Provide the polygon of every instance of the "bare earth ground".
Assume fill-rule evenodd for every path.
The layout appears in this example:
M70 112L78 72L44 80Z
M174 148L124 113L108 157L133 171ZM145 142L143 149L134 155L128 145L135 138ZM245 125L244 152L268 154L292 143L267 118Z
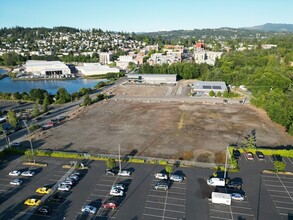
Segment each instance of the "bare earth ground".
M111 99L100 102L74 113L69 121L64 124L47 131L35 140L43 148L83 151L84 152L118 154L118 147L120 143L122 156L136 149L137 155L145 156L193 160L205 162L223 162L222 153L229 143L241 144L243 137L249 133L252 129L256 129L257 144L261 146L269 146L292 145L293 138L286 134L284 130L269 119L265 112L248 105L238 105L210 104L170 102L147 103L143 102L130 102ZM166 96L174 92L179 87L159 86L146 86L125 85L110 91L118 95L131 95L136 96L151 95Z

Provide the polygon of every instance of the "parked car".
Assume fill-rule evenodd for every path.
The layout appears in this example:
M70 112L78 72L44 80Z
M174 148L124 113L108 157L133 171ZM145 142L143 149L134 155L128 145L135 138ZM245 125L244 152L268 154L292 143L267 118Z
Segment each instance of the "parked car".
M166 181L160 181L156 183L154 187L156 190L165 190L165 191L169 189L169 183Z
M232 188L241 189L243 186L242 182L238 181L232 181L234 180L230 181L226 184L229 188Z
M173 174L170 176L170 180L174 181L175 182L181 182L185 179L184 176L182 176Z
M112 169L107 169L105 173L107 175L115 175L118 173Z
M123 190L124 192L125 188L125 185L121 183L117 183L117 184L112 185L112 189L116 189Z
M63 199L63 198L62 194L61 194L57 192L58 193L56 193L50 197L49 198L48 200L51 202L61 203Z
M35 172L31 171L25 171L21 173L21 176L31 177L35 175Z
M72 175L80 177L83 175L79 172L76 172L76 171L71 174Z
M68 191L72 188L71 187L70 185L63 184L61 183L58 187L57 189L60 191Z
M48 206L44 206L40 207L37 211L37 214L44 215L49 215L51 212L51 208Z
M69 179L72 179L77 182L78 180L79 182L79 176L71 174L69 177Z
M254 160L254 157L252 152L246 152L246 156L248 160Z
M118 176L126 176L127 177L131 175L131 172L127 170L121 170L118 172Z
M89 205L82 206L82 210L81 208L82 213L89 214L95 214L97 210L97 208L93 206Z
M239 193L232 193L231 196L232 200L243 201L244 200L244 196Z
M10 183L10 185L19 186L24 182L20 179L15 179L16 180L12 180Z
M13 142L9 145L11 146L14 147L18 147L22 144L19 142Z
M264 160L265 158L264 154L262 152L258 151L256 151L256 154L259 160Z
M21 172L16 170L12 171L9 173L9 176L20 176L21 174Z
M42 194L49 194L51 191L51 189L46 187L41 187L37 189L36 192Z
M117 189L111 189L110 191L110 195L113 196L123 196L124 194L125 193L121 190Z
M236 149L233 150L233 155L235 159L238 159L241 155L240 151Z
M103 209L104 208L109 209L113 209L117 208L117 203L114 201L108 201L102 204Z
M41 200L34 198L29 198L31 199L27 199L24 203L25 205L32 206L39 206L41 204Z
M168 175L166 174L161 173L157 173L154 175L156 179L167 180L168 179Z
M66 180L61 183L62 184L73 186L75 184L75 180L70 178L67 178Z

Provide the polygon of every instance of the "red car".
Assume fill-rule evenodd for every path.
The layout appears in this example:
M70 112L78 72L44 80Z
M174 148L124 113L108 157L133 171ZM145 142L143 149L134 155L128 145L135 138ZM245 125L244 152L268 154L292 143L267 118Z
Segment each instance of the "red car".
M117 204L115 202L111 201L109 202L105 202L107 203L102 204L102 207L108 209L113 209L117 208Z
M254 160L254 157L252 153L250 152L246 152L247 159L250 160Z

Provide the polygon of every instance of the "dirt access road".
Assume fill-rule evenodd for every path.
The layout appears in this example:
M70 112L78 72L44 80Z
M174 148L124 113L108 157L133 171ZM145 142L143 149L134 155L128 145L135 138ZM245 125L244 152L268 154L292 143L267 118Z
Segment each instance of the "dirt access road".
M281 127L272 122L264 112L249 105L223 104L212 104L169 102L120 101L114 98L91 105L76 112L72 119L61 125L45 132L34 141L39 148L49 149L72 150L95 153L118 154L118 145L120 144L122 154L127 154L133 151L137 151L137 155L145 156L192 160L206 162L223 162L223 153L229 143L240 144L245 136L252 130L256 129L257 145L264 146L292 145L293 138L287 135ZM149 90L145 87L138 87L139 91L132 86L119 87L110 92L116 95L130 93L130 88L133 96L142 96L143 90L148 90L148 96L156 94L163 96L175 94L172 88L166 87L153 87ZM182 91L189 91L183 88Z

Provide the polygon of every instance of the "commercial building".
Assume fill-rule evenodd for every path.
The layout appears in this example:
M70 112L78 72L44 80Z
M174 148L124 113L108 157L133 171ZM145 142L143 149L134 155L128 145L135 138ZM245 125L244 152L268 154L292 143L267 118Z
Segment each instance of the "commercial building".
M210 65L215 65L215 62L217 58L221 58L222 54L222 52L218 52L210 51L205 50L205 45L203 41L198 41L195 45L194 55L194 59L196 63L200 64L202 63L206 63Z
M100 54L99 52L99 57L100 63L104 65L109 64L112 58L112 53L102 52Z
M195 82L194 83L194 88L193 88L195 96L196 95L209 95L209 92L212 91L216 93L219 92L224 93L222 92L227 91L227 87L225 82L221 81L197 81Z
M71 77L73 76L68 66L63 63L59 61L46 61L32 60L28 60L25 65L25 69L26 73L31 73L36 76L51 78L67 77Z
M159 65L167 63L167 64L178 63L176 62L181 62L181 53L177 54L179 53L175 53L177 52L165 55L161 54L163 53L158 53L152 54L150 58L149 58L147 62L151 65L159 64Z
M83 66L77 66L76 69L82 73L82 74L86 76L97 75L103 75L109 73L118 73L121 71L117 68L112 68L107 65L102 65L99 63L84 63Z
M139 83L152 84L176 84L177 80L177 74L127 74L128 81L131 82Z

